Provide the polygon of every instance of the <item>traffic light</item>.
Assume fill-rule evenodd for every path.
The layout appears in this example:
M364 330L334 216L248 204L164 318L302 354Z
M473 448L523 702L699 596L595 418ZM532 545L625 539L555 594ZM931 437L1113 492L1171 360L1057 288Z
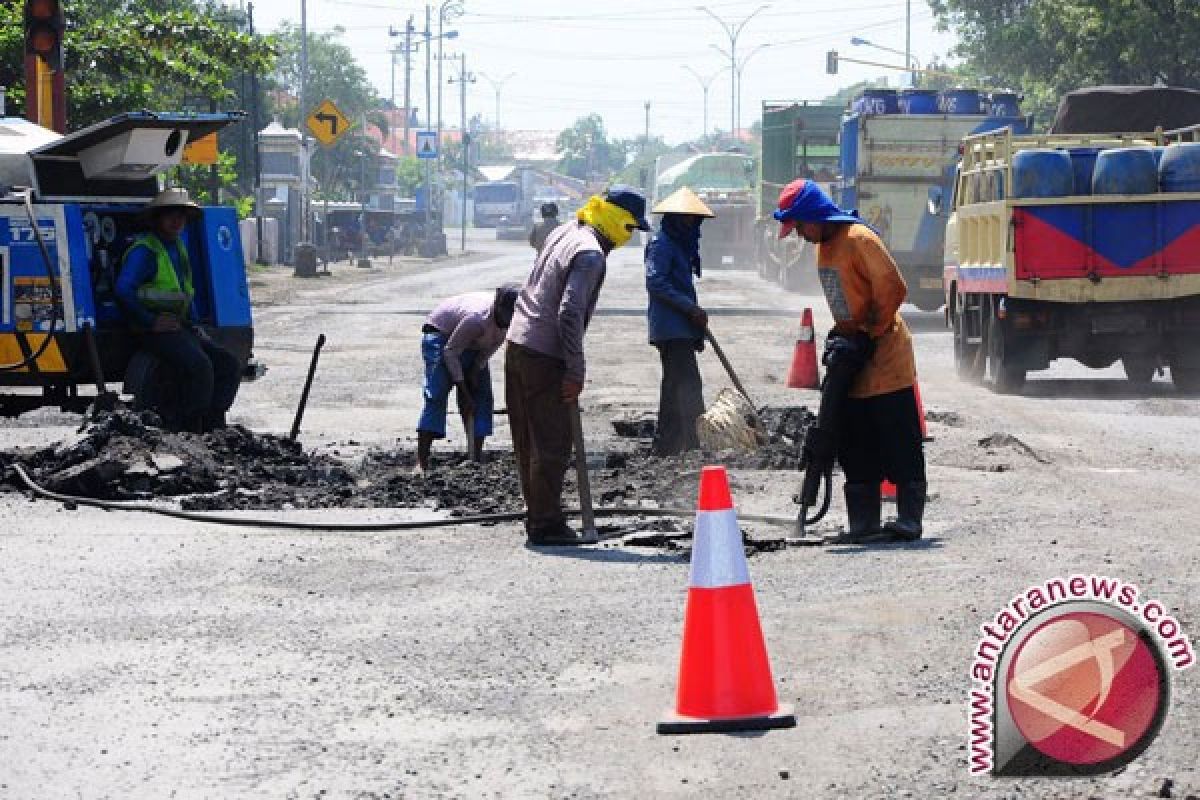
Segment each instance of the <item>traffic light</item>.
M40 57L52 71L61 71L63 64L63 35L65 28L65 20L61 0L24 0L25 54Z
M838 73L838 54L836 50L827 51L826 70L828 74L835 75Z

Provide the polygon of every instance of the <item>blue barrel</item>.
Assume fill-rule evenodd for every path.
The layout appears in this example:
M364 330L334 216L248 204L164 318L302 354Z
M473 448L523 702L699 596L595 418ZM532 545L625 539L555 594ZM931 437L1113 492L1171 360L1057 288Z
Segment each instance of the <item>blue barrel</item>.
M941 92L938 97L938 109L940 113L957 115L980 114L982 106L980 92L973 89L948 89Z
M907 114L938 114L938 94L937 90L911 88L900 91L899 102L900 113Z
M1021 95L1015 92L995 92L990 95L987 111L989 115L995 117L1019 117Z
M1165 192L1200 192L1200 143L1175 143L1164 148L1159 171L1161 190Z
M855 101L852 107L853 111L863 114L894 114L899 113L898 96L895 89L866 89Z
M1072 165L1074 177L1074 195L1086 195L1091 194L1093 176L1096 159L1099 153L1099 148L1069 148L1068 152Z
M1071 195L1074 183L1071 157L1066 151L1053 149L1029 149L1016 152L1012 162L1013 183L1010 196L1017 198L1062 197Z
M1092 182L1092 193L1097 195L1152 194L1158 191L1159 176L1152 149L1148 147L1132 147L1100 150L1096 160Z

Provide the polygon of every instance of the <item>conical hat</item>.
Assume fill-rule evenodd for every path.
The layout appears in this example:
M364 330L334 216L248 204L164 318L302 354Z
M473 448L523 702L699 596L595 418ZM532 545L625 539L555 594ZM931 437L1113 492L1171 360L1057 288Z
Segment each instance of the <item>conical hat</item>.
M666 214L671 213L692 215L710 218L717 216L711 210L693 191L686 187L682 187L661 201L653 208L652 213L659 214Z

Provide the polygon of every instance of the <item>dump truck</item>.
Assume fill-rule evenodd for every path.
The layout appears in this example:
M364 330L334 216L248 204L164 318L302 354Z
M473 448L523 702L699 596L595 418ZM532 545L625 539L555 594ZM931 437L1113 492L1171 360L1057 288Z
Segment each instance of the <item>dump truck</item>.
M947 194L959 154L959 145L965 135L1009 127L1020 134L1028 131L1030 120L1020 116L1017 93L1001 92L989 95L973 89L933 90L919 89L895 90L869 89L853 102L850 113L843 119L840 136L840 178L833 197L843 208L855 209L879 234L899 266L908 287L908 301L923 310L937 310L943 301L942 259L947 218L945 207L930 203L931 194Z
M815 248L799 237L778 238L779 226L772 216L782 189L795 178L804 178L816 181L831 195L837 179L840 156L838 138L843 110L841 105L767 101L762 106L762 142L755 228L755 256L759 274L768 280L777 282L790 291L815 290L820 286L815 275Z
M158 176L179 163L186 145L243 119L243 113L183 114L144 112L122 114L65 136L19 118L0 117L0 416L13 416L47 405L81 412L108 381L121 381L137 407L165 411L174 400L169 368L138 345L118 307L113 288L124 254L145 226L142 211L160 189ZM246 376L256 373L251 358L254 330L237 215L232 207L206 207L185 231L199 320L213 339L236 356Z
M701 257L703 265L708 268L726 267L744 269L753 269L755 210L753 191L756 175L755 160L747 154L736 152L714 152L691 155L668 166L663 156L657 160L652 206L684 186L693 190L717 216L703 224L701 240Z
M1047 369L1056 359L1071 358L1097 370L1121 361L1128 380L1135 385L1149 384L1160 367L1167 366L1176 387L1186 393L1200 392L1200 130L1200 126L1172 132L1015 135L1011 130L967 136L947 207L951 217L946 228L943 285L947 324L953 332L954 356L959 375L966 380L984 380L995 392L1019 392L1029 371Z

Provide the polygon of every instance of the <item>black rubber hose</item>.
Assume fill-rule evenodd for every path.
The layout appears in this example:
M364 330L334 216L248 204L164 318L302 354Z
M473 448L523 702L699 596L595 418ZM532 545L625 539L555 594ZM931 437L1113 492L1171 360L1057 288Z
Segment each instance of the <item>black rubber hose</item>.
M431 520L364 523L307 522L225 515L168 508L140 502L112 501L63 494L51 491L37 484L19 463L10 466L20 485L42 498L65 504L88 506L110 511L142 512L195 522L228 526L274 528L289 530L348 532L380 532L414 530L462 525L520 521L525 518L524 512L511 512L453 517ZM625 507L601 507L593 510L597 517L648 516L689 518L695 515L695 510L663 508ZM738 514L738 520L792 526L794 519L752 514ZM569 509L564 512L571 517L580 514L579 509Z

